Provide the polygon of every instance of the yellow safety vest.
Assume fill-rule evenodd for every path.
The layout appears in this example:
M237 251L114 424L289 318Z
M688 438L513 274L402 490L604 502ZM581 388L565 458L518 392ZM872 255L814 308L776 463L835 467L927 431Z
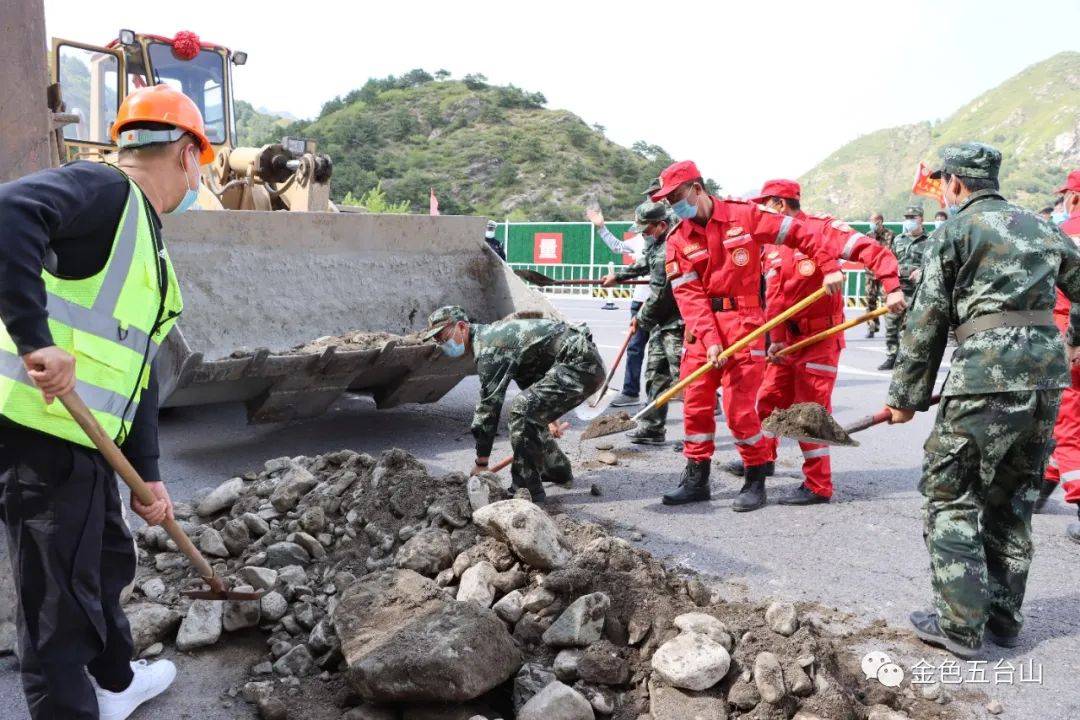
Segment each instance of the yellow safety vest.
M130 190L106 266L94 276L77 280L60 278L45 270L41 271L47 294L48 325L55 345L75 356L76 390L109 435L121 442L126 437L143 391L148 385L150 364L183 307L179 286L163 242L153 227L149 209L138 186L128 178ZM47 406L40 392L30 379L12 338L0 322L0 414L13 422L90 448L94 445L58 400Z

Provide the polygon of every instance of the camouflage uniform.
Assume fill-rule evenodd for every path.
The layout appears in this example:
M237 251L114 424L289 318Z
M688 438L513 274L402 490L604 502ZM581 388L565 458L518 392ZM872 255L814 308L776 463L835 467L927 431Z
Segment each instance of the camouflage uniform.
M912 272L921 268L928 246L929 237L925 231L916 238L904 232L893 240L892 249L898 261L901 286L906 302L910 305L920 281L911 281L910 276ZM885 320L887 353L890 358L895 358L900 344L900 336L904 328L907 312L889 313ZM922 216L922 209L916 205L905 210L905 218L912 212Z
M923 275L913 303L889 391L888 403L891 407L926 410L950 330L955 325L961 341L954 355L933 431L927 441L920 490L924 496L924 532L931 562L932 585L938 625L946 638L967 648L979 648L985 628L998 636L1015 636L1023 620L1020 610L1033 551L1030 518L1048 452L1061 392L1070 382L1069 363L1052 316L1056 284L1075 304L1080 298L1080 250L1050 222L1006 202L996 190L973 192L954 217L938 227L926 247ZM971 143L942 149L944 171L966 177L996 177L1001 154L985 145ZM1080 316L1074 303L1069 336L1072 345L1080 332ZM1002 317L1001 312L1035 311L1025 317Z
M477 456L484 457L490 454L507 388L513 379L523 391L511 403L508 426L514 457L511 472L514 486L527 488L535 499L543 497L542 480L564 484L572 480L571 464L552 437L547 426L580 404L600 387L604 378L603 362L587 328L548 319L509 319L487 325L475 324L470 327L470 338L481 386L480 398L471 427L475 440Z
M877 309L879 302L883 295L881 284L872 273L866 272L866 281L867 313ZM895 234L889 229L883 225L867 235L883 246L892 250ZM879 331L879 318L876 317L867 322L868 337L871 337Z
M630 231L641 233L647 224L666 220L669 229L663 238L656 239L646 236L646 244L642 258L615 275L618 282L622 282L636 277L649 276L650 295L643 303L636 316L639 329L649 332L645 374L647 396L650 403L673 385L679 376L684 334L684 324L665 270L666 237L678 222L678 217L673 214L665 203L645 202L636 209L636 225ZM665 433L668 405L663 405L640 419L638 428L644 433L662 437Z

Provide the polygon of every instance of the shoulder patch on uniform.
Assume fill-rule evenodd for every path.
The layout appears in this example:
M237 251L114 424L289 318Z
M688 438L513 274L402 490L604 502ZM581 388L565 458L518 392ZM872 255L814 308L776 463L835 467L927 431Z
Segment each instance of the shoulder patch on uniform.
M816 265L813 260L807 258L800 261L797 266L799 274L805 277L811 277L816 270Z
M672 278L677 277L680 273L679 265L677 261L673 261L665 263L665 273L668 278Z
M733 251L731 255L734 264L741 267L748 265L750 258L749 253L746 248L741 247Z
M741 235L744 233L744 229L739 225L734 226L726 232L726 236L730 238L736 237Z

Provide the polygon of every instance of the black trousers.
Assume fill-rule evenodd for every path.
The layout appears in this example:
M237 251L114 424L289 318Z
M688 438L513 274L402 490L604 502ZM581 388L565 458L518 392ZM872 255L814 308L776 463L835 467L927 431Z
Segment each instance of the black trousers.
M98 720L98 706L87 670L102 687L116 691L126 688L133 678L129 662L134 651L129 625L120 603L121 590L134 578L136 562L131 535L123 519L120 498L114 474L98 452L54 437L7 426L0 428L0 481L3 491L2 515L7 527L10 554L18 599L19 660L24 690L32 720Z

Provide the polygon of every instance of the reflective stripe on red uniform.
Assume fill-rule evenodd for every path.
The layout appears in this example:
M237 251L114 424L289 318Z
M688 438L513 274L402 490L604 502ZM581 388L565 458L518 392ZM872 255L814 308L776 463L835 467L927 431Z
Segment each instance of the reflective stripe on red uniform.
M666 265L679 309L695 342L688 343L682 371L687 375L704 363L709 345L729 346L765 322L760 304L746 299L759 296L763 244L790 244L801 250L827 272L838 270L838 250L798 221L752 203L712 197L713 213L704 227L693 220L683 220L667 238ZM763 338L728 360L721 369L711 372L684 392L684 456L695 461L711 458L714 448L716 387L722 385L725 417L743 462L748 466L762 464L767 458L769 446L762 434L754 403L763 373L764 343ZM736 309L717 313L712 308L712 298L738 298Z
M1051 482L1062 482L1066 502L1080 504L1080 370L1072 367L1072 385L1063 392L1058 416L1054 430L1055 448L1047 465L1044 477ZM1057 300L1054 310L1055 321L1064 337L1068 328L1071 305L1067 298L1061 291L1057 289ZM1080 245L1080 213L1074 213L1060 228Z

